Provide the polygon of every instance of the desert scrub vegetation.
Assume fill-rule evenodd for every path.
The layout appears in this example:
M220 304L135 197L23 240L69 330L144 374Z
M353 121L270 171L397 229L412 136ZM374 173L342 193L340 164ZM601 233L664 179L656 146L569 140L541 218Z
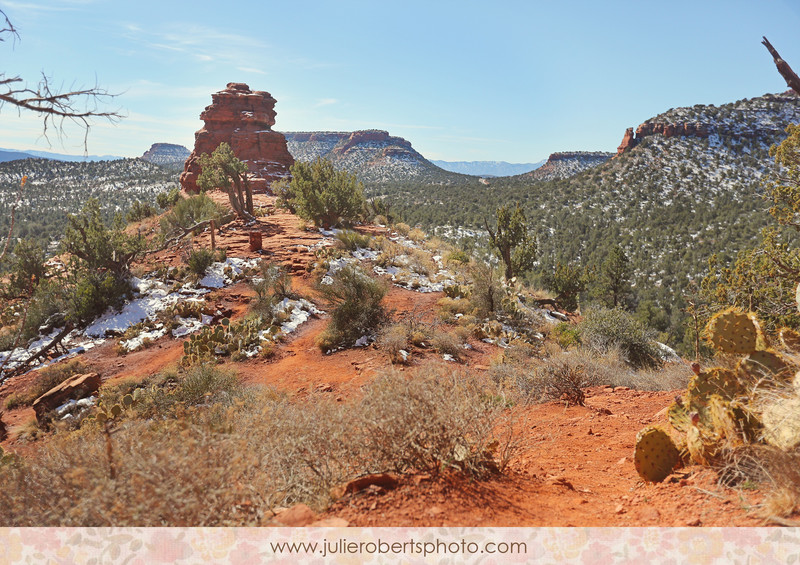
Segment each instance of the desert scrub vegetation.
M330 306L330 322L318 341L321 351L327 352L340 347L348 347L364 336L372 336L376 329L386 320L386 313L382 301L388 289L385 283L371 277L357 267L346 265L331 276L328 284L321 282L318 287L320 293Z
M198 280L205 275L207 270L215 260L214 254L211 250L204 248L197 249L193 249L187 254L186 262L189 270Z
M579 327L581 344L600 353L604 353L613 348L618 348L628 364L635 368L657 368L663 363L663 354L654 340L655 336L654 332L637 320L630 314L620 309L597 307L587 310Z
M227 212L226 208L216 203L204 193L200 193L191 197L178 199L167 214L163 216L160 221L161 233L167 238L205 220L214 219L218 226Z
M388 471L438 473L451 469L480 479L505 468L519 446L508 412L493 390L469 373L427 369L408 377L390 372L378 377L365 389L362 397L341 404L323 397L297 403L266 388L238 388L236 395L222 394L217 369L204 368L212 373L197 376L200 387L180 384L190 378L173 373L152 380L124 416L108 421L104 427L88 418L78 430L55 432L49 441L31 445L30 455L0 465L0 524L7 526L210 526L258 525L272 517L271 508L303 502L321 510L332 502L331 489L363 474ZM141 385L124 383L111 392L100 391L105 405ZM165 406L154 399L167 396L175 401ZM161 395L149 394L149 388L160 389Z
M587 387L603 385L651 391L676 390L686 387L692 374L691 368L683 362L665 363L658 367L636 369L630 365L620 348L612 347L602 353L585 347L576 347L564 352L555 346L532 344L517 339L504 351L503 355L491 364L489 374L492 380L509 393L510 397L525 402L543 402L558 400L581 405L586 397L584 391Z
M360 248L368 248L370 245L371 237L365 234L361 234L353 230L341 230L336 234L337 246L347 251L354 251Z

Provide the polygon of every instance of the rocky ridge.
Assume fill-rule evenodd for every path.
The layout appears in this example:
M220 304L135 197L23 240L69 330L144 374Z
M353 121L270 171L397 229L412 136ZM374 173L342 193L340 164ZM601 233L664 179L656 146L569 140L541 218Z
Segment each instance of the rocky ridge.
M274 106L276 101L268 92L251 90L246 83L228 83L225 89L212 95L212 104L206 107L200 116L205 123L204 127L196 132L194 149L185 166L179 182L186 192L198 192L197 179L201 171L198 159L202 153L212 153L223 141L230 145L235 156L246 163L251 174L251 185L255 192L265 192L270 182L286 176L294 160L287 148L286 140L282 134L271 129L275 122Z
M618 155L629 151L646 137L660 135L664 138L685 137L708 138L709 136L724 137L741 140L742 138L758 140L779 135L783 132L786 123L794 114L793 108L798 104L798 96L790 90L780 94L769 94L749 100L745 99L718 107L698 104L692 107L672 109L648 120L638 126L634 132L633 128L627 129L617 150Z

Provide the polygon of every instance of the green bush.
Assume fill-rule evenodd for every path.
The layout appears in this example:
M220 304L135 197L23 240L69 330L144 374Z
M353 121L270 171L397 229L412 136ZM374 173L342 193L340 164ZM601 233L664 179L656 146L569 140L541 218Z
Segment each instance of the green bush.
M330 161L319 158L309 164L297 160L291 169L292 179L288 189L282 197L288 200L290 206L295 208L298 215L302 218L313 221L315 225L327 228L344 223L352 223L359 218L364 204L363 187L355 175L342 171L336 171Z
M138 201L134 201L126 214L126 219L128 223L134 223L155 215L158 213L155 207L148 202Z
M167 192L159 193L156 197L156 203L161 209L165 210L175 205L179 200L183 199L181 192L180 187L176 187L171 190Z
M564 322L560 322L554 326L550 333L550 335L558 344L563 349L568 349L580 344L580 331L577 326Z
M292 298L297 296L291 289L291 279L285 267L262 260L258 262L258 274L254 277L250 278L249 283L257 295L257 308L260 308L271 311L271 307L285 298Z
M361 234L352 230L343 230L336 234L336 238L339 246L348 251L354 251L360 248L369 248L371 238L369 235Z
M659 367L663 362L660 349L654 341L654 333L631 315L623 310L601 307L588 310L579 326L582 344L600 353L605 353L617 346L628 363L635 368Z
M204 248L195 249L190 252L187 259L187 264L190 271L199 277L203 276L208 268L215 261L214 253L208 249Z
M110 307L118 307L132 291L129 280L123 277L116 276L110 271L103 272L97 271L83 271L78 274L74 284L68 289L67 308L66 317L68 321L80 326L88 323L104 313Z
M319 346L324 351L329 351L338 347L350 346L363 335L371 335L378 326L385 320L386 314L381 302L388 289L384 283L370 277L359 268L347 265L331 276L330 284L320 283L319 291L332 307L330 323L320 339Z
M13 294L27 293L35 288L46 275L45 254L38 242L31 239L21 239L14 248L10 264L10 289Z
M238 389L238 381L234 375L220 370L210 365L203 364L191 367L179 382L174 394L177 400L187 405L195 405L204 402L219 401L221 397L231 397Z
M226 212L226 208L216 203L204 193L190 197L179 200L174 206L171 211L164 216L161 220L161 230L166 236L176 230L183 230L205 220L214 219L218 224Z

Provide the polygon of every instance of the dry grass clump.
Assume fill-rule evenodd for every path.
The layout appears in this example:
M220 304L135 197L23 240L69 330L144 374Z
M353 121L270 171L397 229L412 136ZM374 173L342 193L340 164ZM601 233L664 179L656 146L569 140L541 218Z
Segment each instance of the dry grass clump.
M389 325L383 328L380 335L376 341L379 348L389 354L392 363L404 363L408 360L409 338L409 327L405 324L400 323ZM407 351L405 357L400 351Z
M419 228L413 228L408 232L407 237L416 243L422 242L427 238L427 234Z
M464 350L463 346L466 340L466 336L461 327L461 331L447 331L440 329L435 330L432 335L430 342L432 347L441 354L451 356L457 360L461 359L461 356Z
M407 251L408 262L407 263L408 268L415 273L429 277L438 272L438 267L434 262L430 253L419 249L411 249Z
M320 292L330 305L330 322L317 343L324 353L340 347L349 347L363 336L371 336L386 318L386 312L381 303L388 290L387 285L382 281L373 278L359 268L347 265L331 276L331 284L320 284L318 288Z
M785 525L780 518L800 512L800 448L787 451L769 445L749 444L736 448L730 452L720 472L720 481L725 484L742 488L748 488L765 485L767 493L757 512L763 518Z
M465 298L458 298L444 297L437 303L439 308L438 316L444 323L456 323L462 317L473 312L474 308L469 300ZM477 321L476 317L473 322L474 323Z
M407 377L392 372L379 377L364 390L363 398L340 404L326 398L312 398L300 405L266 389L245 391L232 403L212 394L200 405L152 413L145 419L133 409L129 416L111 421L108 432L90 420L79 431L58 433L28 456L0 466L0 526L212 526L257 525L271 516L271 508L303 502L320 509L331 502L331 488L362 474L385 471L438 473L450 467L479 478L504 467L513 455L517 444L501 400L496 400L470 373L429 369Z
M408 236L412 228L406 223L401 222L392 226L392 227L396 233L402 236Z
M506 350L502 359L490 367L490 376L496 382L517 391L521 398L527 401L540 402L554 400L564 400L570 403L582 404L584 399L583 388L600 385L623 386L638 390L674 390L685 388L692 373L689 366L681 363L669 363L658 369L648 369L636 370L630 367L622 353L615 347L602 354L585 348L579 348L566 351L553 351L548 355L546 349L520 343Z

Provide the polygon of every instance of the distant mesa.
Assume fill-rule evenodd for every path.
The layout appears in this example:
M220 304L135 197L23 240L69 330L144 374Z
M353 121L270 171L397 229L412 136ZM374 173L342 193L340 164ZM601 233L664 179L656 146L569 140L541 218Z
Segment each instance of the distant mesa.
M310 162L318 158L329 159L337 170L343 170L357 175L362 182L377 182L411 180L459 180L467 178L441 169L426 159L412 147L411 143L404 138L393 136L383 130L371 129L348 132L332 132L326 131L304 132L284 132L289 150L297 161Z
M185 147L180 145L165 143L154 143L149 150L142 155L141 159L161 166L174 167L179 165L182 169L185 163L191 152Z
M212 103L199 115L206 125L195 134L195 146L185 165L179 181L186 192L198 192L197 179L200 173L199 158L202 153L211 153L223 142L227 142L238 159L246 163L249 169L251 186L255 192L265 192L271 182L287 176L294 160L287 147L286 137L270 128L275 124L274 106L276 101L268 92L251 90L246 83L228 83L225 89L212 95Z
M604 163L615 154L604 152L572 151L570 152L556 152L550 155L545 164L535 170L520 176L530 178L537 181L544 181L564 179L600 165Z

